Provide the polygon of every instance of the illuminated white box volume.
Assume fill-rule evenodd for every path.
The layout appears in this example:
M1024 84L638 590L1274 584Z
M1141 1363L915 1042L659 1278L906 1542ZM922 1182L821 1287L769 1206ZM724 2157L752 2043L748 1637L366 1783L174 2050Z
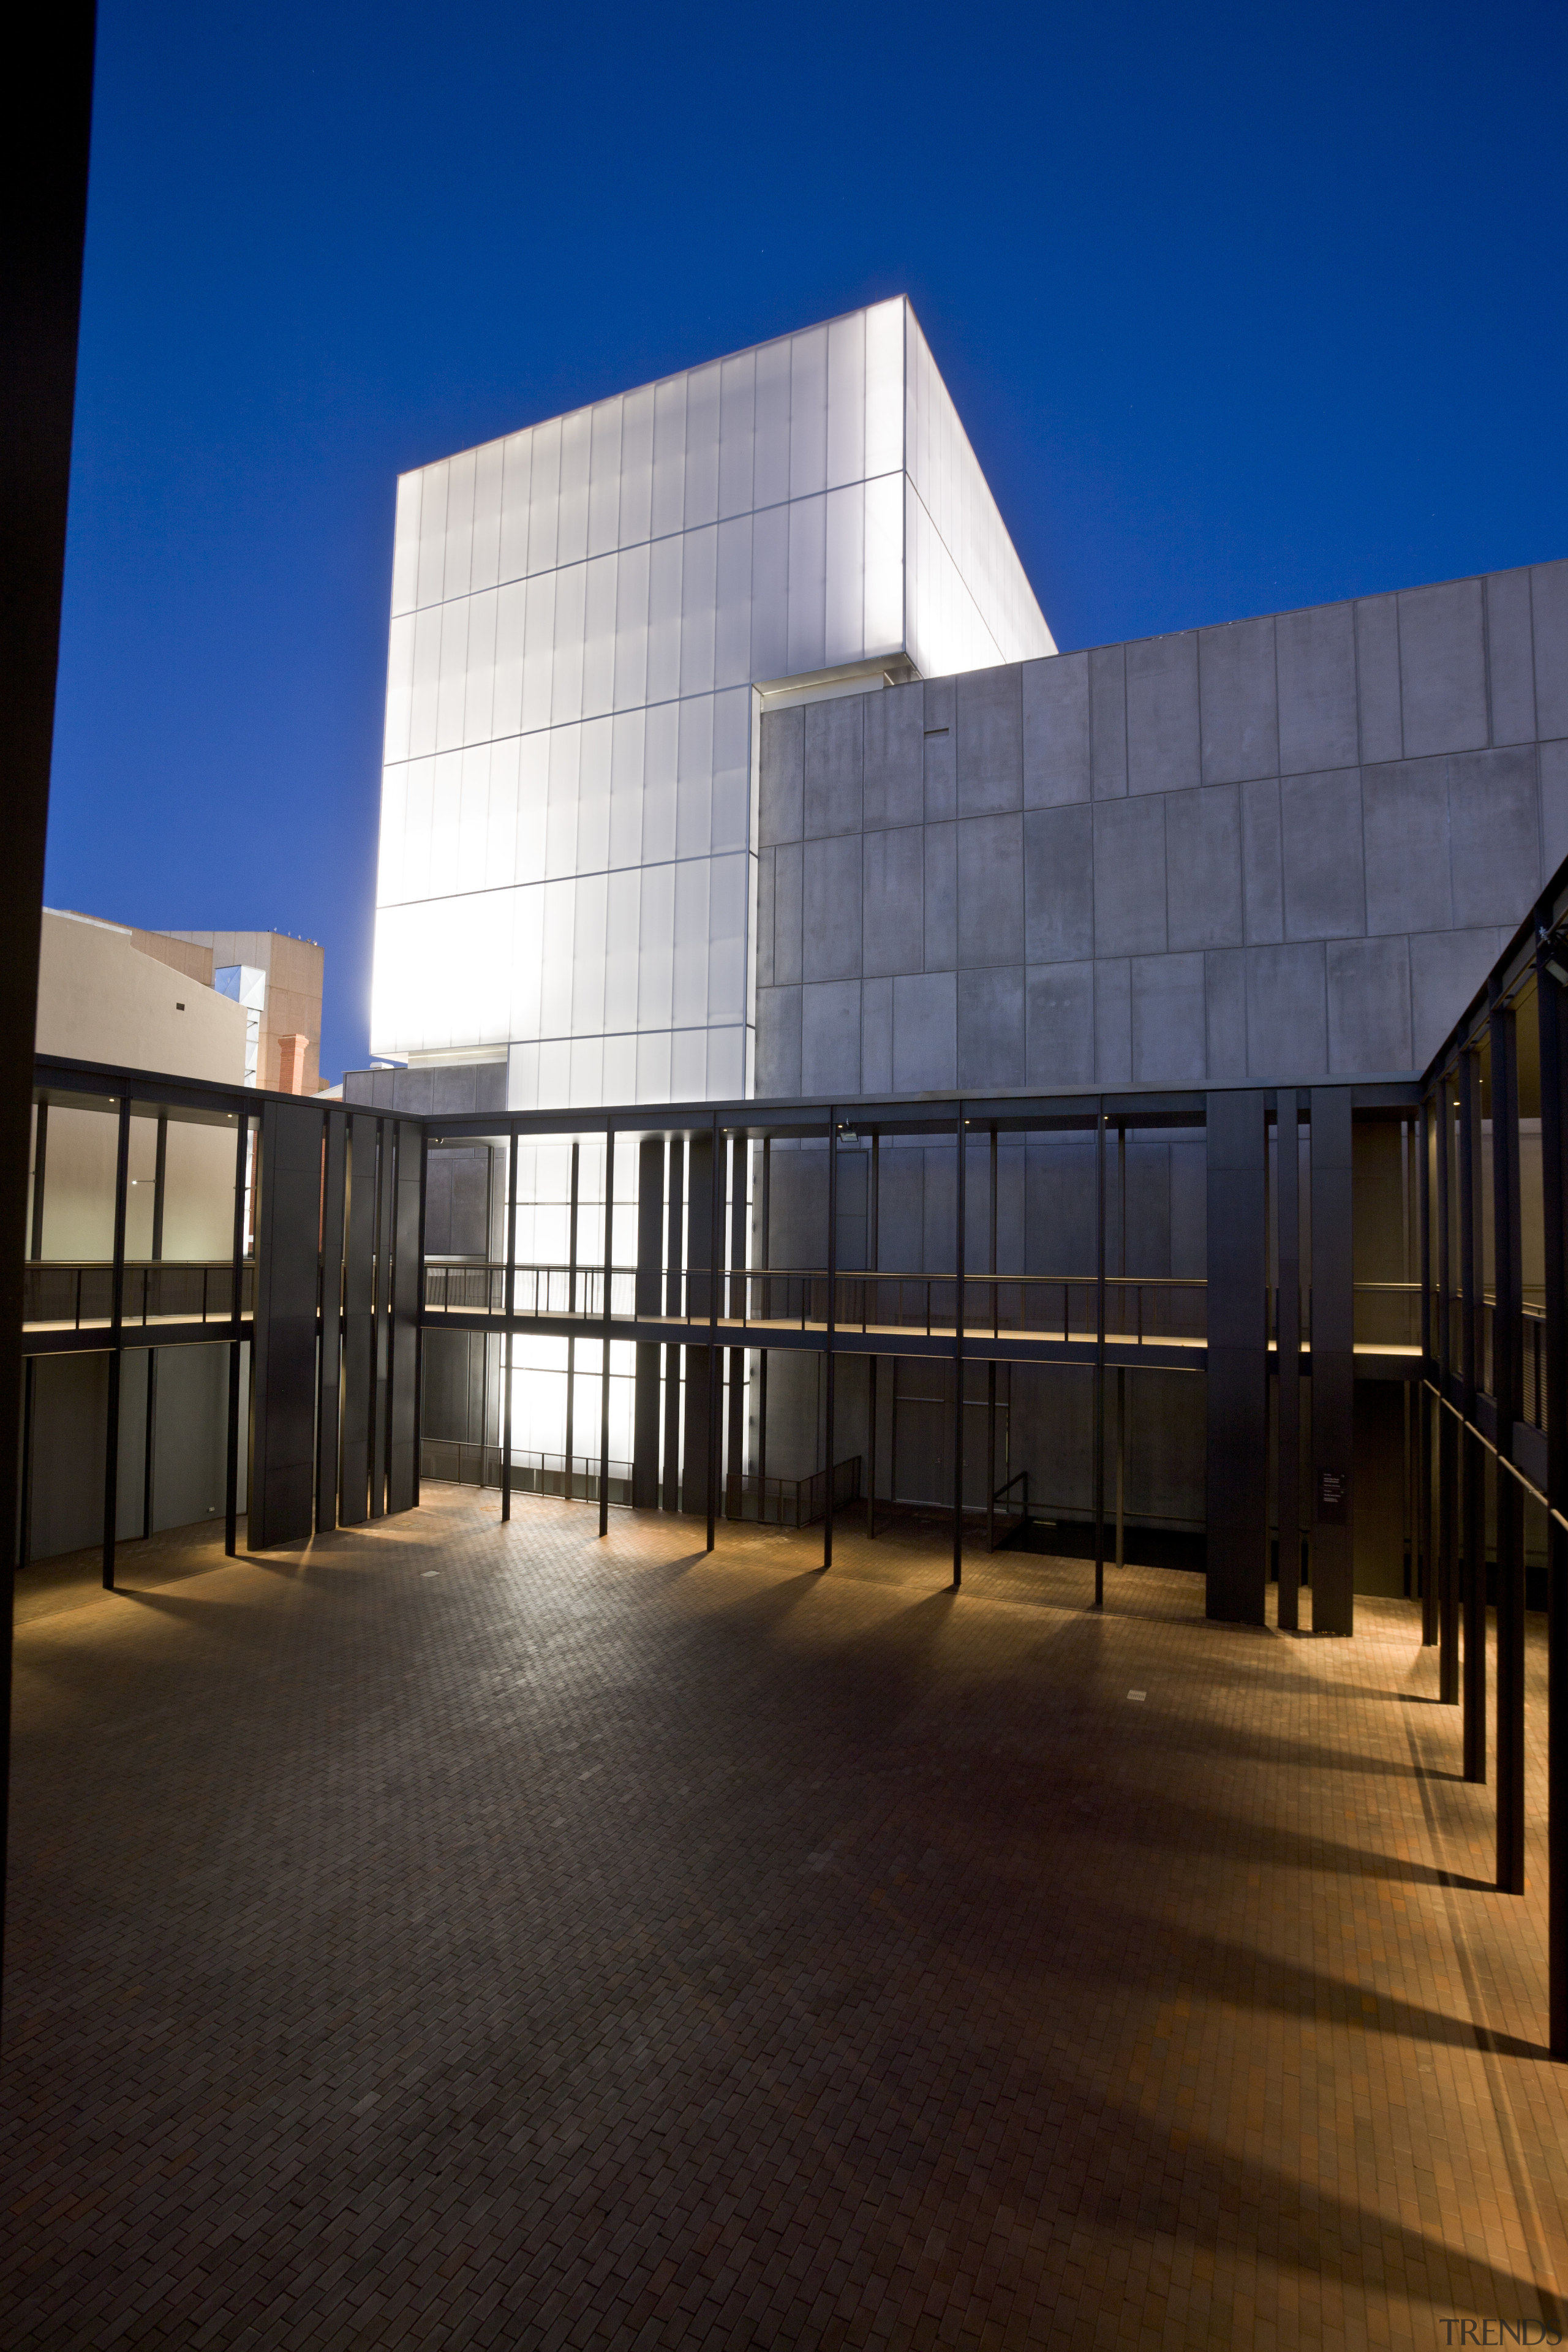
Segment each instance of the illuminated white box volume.
M902 297L607 400L408 474L399 481L390 640L372 1051L411 1062L507 1053L512 1107L735 1097L752 1090L751 933L754 873L752 742L762 692L822 691L1027 659L1055 651L1048 630L911 310Z

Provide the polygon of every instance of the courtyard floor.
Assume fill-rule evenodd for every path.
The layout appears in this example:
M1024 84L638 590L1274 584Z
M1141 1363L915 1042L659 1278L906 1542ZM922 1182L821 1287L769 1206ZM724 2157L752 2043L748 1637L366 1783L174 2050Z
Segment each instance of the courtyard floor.
M121 1593L101 1595L88 1560L28 1572L19 1610L0 2277L0 2342L33 2347L962 2346L1421 2346L1551 2340L1568 2286L1568 2072L1545 2057L1543 1628L1531 1620L1531 1892L1493 1894L1491 1796L1459 1780L1459 1729L1409 1603L1363 1600L1353 1643L1208 1625L1198 1577L1131 1568L1111 1575L1101 1615L1083 1561L976 1554L952 1594L939 1530L870 1542L844 1528L825 1576L817 1535L726 1529L708 1559L696 1523L616 1512L605 1544L586 1507L529 1498L501 1528L495 1496L433 1486L415 1515L228 1565L209 1533L124 1548Z

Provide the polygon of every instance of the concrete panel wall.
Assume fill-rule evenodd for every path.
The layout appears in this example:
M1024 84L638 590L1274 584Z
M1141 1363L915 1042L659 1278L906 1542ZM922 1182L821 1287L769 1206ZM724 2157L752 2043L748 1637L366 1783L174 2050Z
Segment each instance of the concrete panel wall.
M1568 846L1568 562L889 689L764 719L758 996L759 1093L870 1092L1390 1076L1422 1066Z

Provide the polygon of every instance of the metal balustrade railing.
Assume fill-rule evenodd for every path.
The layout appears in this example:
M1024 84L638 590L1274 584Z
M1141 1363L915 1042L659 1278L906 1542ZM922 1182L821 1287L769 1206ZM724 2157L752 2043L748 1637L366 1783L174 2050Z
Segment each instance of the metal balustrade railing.
M716 1318L726 1328L826 1330L830 1278L826 1268L745 1268L651 1270L644 1272L645 1305L637 1308L638 1273L632 1267L615 1267L611 1274L611 1317L702 1328ZM1093 1341L1097 1336L1097 1278L1091 1275L967 1275L963 1285L963 1322L969 1334ZM844 1331L952 1333L959 1300L956 1276L879 1270L842 1272L833 1277L833 1323ZM1106 1337L1119 1341L1203 1344L1206 1330L1206 1286L1202 1277L1106 1276ZM528 1265L512 1269L512 1314L591 1322L604 1317L604 1268ZM426 1308L430 1313L506 1314L505 1265L432 1259L426 1264Z
M235 1313L233 1262L127 1262L122 1272L121 1323L124 1328L145 1328L163 1323L230 1323ZM109 1261L29 1261L23 1268L23 1328L35 1330L82 1330L110 1327L113 1308L113 1265ZM239 1314L245 1318L254 1313L255 1262L247 1259L240 1266Z

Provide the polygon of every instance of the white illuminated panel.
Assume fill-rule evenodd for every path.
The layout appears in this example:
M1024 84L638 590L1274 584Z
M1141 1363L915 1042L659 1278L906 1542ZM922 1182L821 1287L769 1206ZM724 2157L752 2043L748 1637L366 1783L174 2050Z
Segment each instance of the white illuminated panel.
M925 676L1054 651L1042 616L910 307L901 297L522 431L401 478L395 533L372 1051L398 1059L507 1048L513 1107L714 1098L751 1089L748 931L755 849L749 837L752 686L866 666L910 661Z

